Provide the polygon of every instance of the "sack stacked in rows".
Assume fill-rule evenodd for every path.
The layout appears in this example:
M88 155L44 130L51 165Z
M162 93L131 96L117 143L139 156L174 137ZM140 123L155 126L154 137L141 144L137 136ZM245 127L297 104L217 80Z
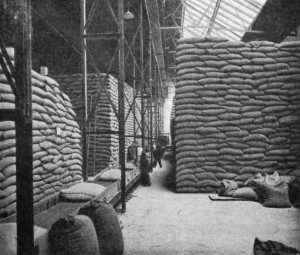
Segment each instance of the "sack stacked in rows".
M57 82L48 77L42 76L32 70L32 102L33 124L32 136L33 142L33 183L34 203L40 202L59 192L61 188L70 186L74 184L82 181L82 158L80 142L81 142L81 133L78 125L75 119L76 116L69 98L66 94L62 93ZM16 142L15 121L1 121L0 126L0 212L0 217L5 217L15 212L16 208ZM15 109L15 97L8 83L4 74L0 70L0 109ZM13 54L9 57L13 58Z
M206 38L179 39L176 56L177 68L176 98L175 139L176 144L177 192L214 192L220 187L220 181L224 179L234 180L242 183L258 172L264 172L268 173L276 170L280 175L299 175L299 155L300 139L299 135L300 71L300 42L286 42L279 44L265 41L245 43L239 41L233 42L223 38L206 37Z
M88 155L88 174L92 176L107 168L113 168L118 166L119 156L119 143L118 134L113 134L109 131L118 131L118 120L114 111L118 112L118 84L116 79L110 75L105 81L105 74L103 74L99 77L95 74L89 74L87 78L88 86L88 113L96 101L97 94L98 90L101 90L102 85L106 80L105 87L107 92L103 89L99 100L95 109L95 113L90 121L90 131L100 131L101 133L90 134L88 142L89 146ZM63 90L69 95L74 105L77 116L77 122L82 123L83 110L82 95L82 74L74 74L72 75L65 75L55 76L55 79L59 81ZM133 99L133 89L126 84L125 85L125 119L127 116L128 111ZM133 136L133 115L131 111L125 123L125 131L127 136ZM130 137L126 137L125 142L126 149L134 138ZM138 113L137 115L138 120L140 120Z
M175 135L174 131L175 125L175 105L176 99L175 97L173 98L172 107L170 119L170 128L171 136L172 146L174 149L175 145Z

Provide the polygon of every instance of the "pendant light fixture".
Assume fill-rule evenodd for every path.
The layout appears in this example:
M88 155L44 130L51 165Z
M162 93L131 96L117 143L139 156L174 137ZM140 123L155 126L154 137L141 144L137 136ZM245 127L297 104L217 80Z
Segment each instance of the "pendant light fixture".
M134 14L133 13L129 11L129 0L127 0L127 11L124 15L124 17L123 15L124 19L129 20L134 18Z

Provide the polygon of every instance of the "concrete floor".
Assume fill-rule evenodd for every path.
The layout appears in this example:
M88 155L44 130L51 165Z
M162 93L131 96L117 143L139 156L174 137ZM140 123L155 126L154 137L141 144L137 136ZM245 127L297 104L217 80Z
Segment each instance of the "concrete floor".
M132 197L127 203L127 210L125 214L118 214L123 230L125 249L124 255L165 254L215 254L240 254L253 254L253 247L255 236L263 241L272 240L280 242L300 250L300 210L295 208L283 209L266 208L257 202L241 201L211 201L207 194L176 194L172 190L174 180L170 163L166 158L163 162L163 168L155 168L151 175L152 187L139 186L132 192Z

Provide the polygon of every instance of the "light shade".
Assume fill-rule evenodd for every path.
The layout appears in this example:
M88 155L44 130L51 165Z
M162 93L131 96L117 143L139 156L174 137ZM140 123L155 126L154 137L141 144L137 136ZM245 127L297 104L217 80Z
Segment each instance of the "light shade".
M128 10L124 15L123 17L125 17L123 18L129 20L134 18L134 14L132 13Z

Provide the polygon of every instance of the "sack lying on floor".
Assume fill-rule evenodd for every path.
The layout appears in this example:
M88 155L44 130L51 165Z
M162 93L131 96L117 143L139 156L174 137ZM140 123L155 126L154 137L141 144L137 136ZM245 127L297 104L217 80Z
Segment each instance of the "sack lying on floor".
M237 198L242 198L248 200L254 201L258 201L259 200L255 188L251 187L243 187L234 191L232 197Z
M289 199L288 190L288 185L283 182L280 184L274 187L265 182L257 183L257 187L262 197L263 201L263 205L264 207L283 208L287 208L291 207L291 204Z
M255 255L294 255L299 254L299 251L294 248L287 246L282 243L275 241L270 240L266 241L265 242L260 240L257 238L255 238L253 251Z
M275 172L272 174L263 174L259 173L255 174L255 175L247 180L244 184L244 186L248 186L249 187L254 186L254 187L258 184L263 182L271 186L275 186L280 185L283 181L283 179L281 175L280 177L277 171L273 171Z
M222 187L219 191L219 196L221 196L232 197L235 191L239 188L238 183L234 182L236 181L228 180L224 179L221 183L221 187Z

